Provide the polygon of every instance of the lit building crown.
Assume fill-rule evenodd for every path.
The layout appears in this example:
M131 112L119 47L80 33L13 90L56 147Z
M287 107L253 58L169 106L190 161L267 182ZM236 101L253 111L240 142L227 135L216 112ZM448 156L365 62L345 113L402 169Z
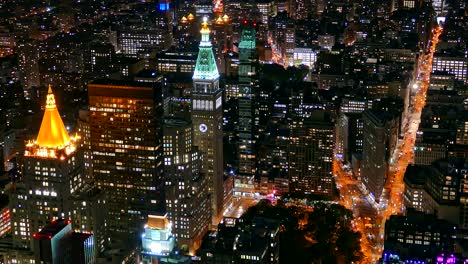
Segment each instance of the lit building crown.
M198 56L193 77L194 80L214 80L219 78L219 73L217 67L215 58L213 53L212 46L209 36L210 32L207 21L207 18L205 17L202 24L202 28L200 32L202 36L201 37L201 41L199 47L199 52Z
M55 103L55 98L50 85L49 86L45 110L40 129L36 140L37 146L42 147L55 148L68 145L70 141L70 138L66 130Z
M200 32L202 35L202 42L203 40L203 35L205 34L209 34L210 32L210 30L208 26L207 18L205 17L204 16L202 24L202 28ZM209 41L209 40L210 39L206 40Z
M175 243L175 239L172 233L172 226L168 219L167 214L163 216L148 215L148 222L145 226L145 231L142 235L142 251L143 255L152 255L161 256L168 255L174 248Z
M195 19L195 16L194 15L190 13L187 17L188 20L191 21Z
M242 49L255 49L256 47L256 37L254 28L250 28L242 30L241 36L241 40L239 44L239 48Z
M80 138L77 134L75 137L70 137L61 118L55 103L55 98L50 85L49 86L45 110L38 135L35 141L28 142L26 146L25 156L34 156L56 158L62 158L71 153L76 149L75 142ZM59 156L58 150L62 152Z

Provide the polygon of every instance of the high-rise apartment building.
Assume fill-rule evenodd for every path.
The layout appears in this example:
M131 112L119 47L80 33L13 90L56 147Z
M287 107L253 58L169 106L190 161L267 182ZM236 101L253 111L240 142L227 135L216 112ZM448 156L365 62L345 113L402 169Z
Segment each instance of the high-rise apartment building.
M414 147L414 164L419 165L429 165L436 160L445 158L447 155L447 148L444 143L434 142L426 142L417 140Z
M84 67L87 72L104 72L108 71L112 64L112 61L115 57L115 53L114 46L109 43L93 42L88 44L84 51L83 56L83 63Z
M432 68L432 72L446 72L455 75L456 80L462 81L466 84L468 84L468 58L464 57L458 57L438 55L434 55Z
M340 107L340 112L345 113L361 113L365 110L369 108L370 108L371 104L371 102L370 102L364 98L359 99L357 98L349 98L345 97L344 99L343 97Z
M29 248L33 232L37 232L52 220L61 217L70 217L72 207L70 198L72 194L78 192L84 184L84 168L83 157L79 147L80 136L69 136L57 109L54 94L49 86L44 114L37 138L27 143L22 166L24 188L18 188L11 193L12 232L14 242Z
M163 127L164 135L164 165L166 204L166 210L169 219L172 223L172 232L175 236L177 241L180 246L186 245L192 254L200 247L202 239L206 233L211 222L210 213L211 205L207 189L207 183L205 175L201 171L202 156L196 147L193 146L193 127L191 122L178 118L165 118Z
M298 118L292 120L290 126L290 136L288 145L290 189L297 191L320 193L330 196L333 194L332 166L334 143L334 126L329 117L323 110L316 110L311 117L306 119Z
M211 196L212 225L216 226L221 219L223 210L223 131L222 126L223 122L222 118L223 114L222 105L222 90L219 86L219 75L209 36L210 32L206 18L202 25L201 34L201 39L197 61L193 77L192 102L192 121L194 129L194 145L198 146L203 155L203 169L208 181L208 191Z
M411 208L428 213L435 213L439 219L444 219L454 224L459 224L461 227L466 228L466 202L464 189L466 172L468 167L465 159L449 158L435 161L430 165L409 165L404 175L405 191L405 198L404 203L406 208Z
M268 25L268 21L269 17L272 17L276 16L277 12L277 5L275 1L271 0L261 0L263 1L258 1L257 0L256 5L258 9L261 14L261 22L266 25Z
M91 140L89 125L89 118L90 112L86 109L80 109L78 114L77 127L78 132L82 139L80 142L81 148L83 152L84 163L85 169L85 181L89 183L92 182L92 165L91 167L92 161L91 149L90 138Z
M455 226L444 220L438 219L436 215L432 214L427 214L413 210L408 210L407 215L393 215L385 222L385 232L384 251L382 255L383 263L393 263L404 262L408 263L420 261L422 263L429 259L428 263L437 263L435 258L445 251L445 254L454 252L454 239L456 230ZM451 263L448 261L441 263Z
M362 181L374 199L378 202L382 193L387 174L390 157L396 147L398 136L399 120L398 116L391 115L389 112L384 111L366 110L363 115L363 162L361 172Z
M129 232L136 231L149 212L160 209L162 205L159 191L162 184L162 136L161 129L162 107L161 90L155 84L104 80L88 84L89 106L90 111L89 120L89 131L92 161L92 169L93 179L96 185L103 190L108 201L109 217L108 225L111 231L122 232Z
M230 66L225 64L226 62L224 58L228 51L233 51L232 41L233 37L237 35L237 31L234 35L233 28L233 24L228 15L221 16L221 13L214 22L213 25L213 31L212 39L213 51L215 55L215 58L217 61L218 70L223 74L225 73L225 69Z
M33 243L35 263L59 263L82 264L90 264L95 263L96 260L94 252L94 238L92 233L81 233L73 232L70 220L56 219L47 224L45 227L38 232L33 234Z
M162 50L170 47L171 42L168 34L166 30L158 29L140 29L136 30L125 30L119 31L117 36L118 44L120 51L125 55L131 57L137 57L139 53L153 49L158 50Z
M252 91L256 85L254 77L257 71L255 66L256 60L256 52L255 29L247 27L242 32L241 41L239 45L239 59L240 63L239 68L239 96L238 100L239 104L239 118L238 129L239 143L238 147L239 157L239 175L253 176L256 170L255 165L256 156L253 148L255 143L254 126L255 121L254 94Z
M109 237L107 228L106 228L108 220L108 208L104 192L95 186L87 185L79 193L75 193L71 196L72 208L71 214L72 216L71 220L74 231L77 231L85 233L92 233L94 238L93 245L93 251L96 257L105 250L109 243Z
M407 168L405 172L404 179L405 188L404 195L404 205L406 209L411 208L420 211L424 211L424 201L427 196L427 193L424 188L426 182L425 178L429 175L435 173L433 169L429 166L415 166L410 164Z
M346 161L351 161L353 153L362 153L363 131L363 127L362 114L358 113L341 113L337 121L336 126L336 136L335 153L342 159Z
M285 29L284 34L284 40L281 44L281 52L284 59L285 66L286 65L293 65L294 63L294 50L296 46L296 35L295 28L294 24L288 24Z
M163 73L170 73L174 72L179 73L190 73L194 71L197 56L197 52L191 51L182 50L178 50L174 48L172 48L158 54L156 57L156 68L158 72Z

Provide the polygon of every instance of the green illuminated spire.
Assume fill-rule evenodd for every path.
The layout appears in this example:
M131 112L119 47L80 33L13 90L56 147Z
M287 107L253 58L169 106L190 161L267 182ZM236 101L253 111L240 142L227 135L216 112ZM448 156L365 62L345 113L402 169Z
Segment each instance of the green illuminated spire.
M209 38L210 31L208 27L207 20L205 17L202 26L201 32L202 38L199 47L199 51L198 55L195 69L193 77L194 80L214 80L219 78L219 74L216 63L212 48L212 45Z

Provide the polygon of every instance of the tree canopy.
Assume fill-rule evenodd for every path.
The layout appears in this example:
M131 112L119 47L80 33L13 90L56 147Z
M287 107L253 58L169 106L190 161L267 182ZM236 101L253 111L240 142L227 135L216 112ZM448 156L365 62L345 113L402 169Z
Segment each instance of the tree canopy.
M248 209L242 217L246 220L250 220L257 216L265 217L275 219L281 221L280 246L280 263L349 263L361 260L363 256L360 246L360 242L361 234L352 230L351 219L352 221L352 212L340 205L334 204L317 203L311 211L307 211L302 208L291 206L286 206L281 201L274 207L270 201L263 200L258 204Z

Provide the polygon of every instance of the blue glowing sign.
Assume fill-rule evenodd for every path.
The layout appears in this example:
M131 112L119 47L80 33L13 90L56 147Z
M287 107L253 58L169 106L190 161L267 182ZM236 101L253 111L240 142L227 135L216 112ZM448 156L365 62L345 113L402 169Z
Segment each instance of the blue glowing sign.
M169 10L169 3L159 3L159 11L165 11Z

